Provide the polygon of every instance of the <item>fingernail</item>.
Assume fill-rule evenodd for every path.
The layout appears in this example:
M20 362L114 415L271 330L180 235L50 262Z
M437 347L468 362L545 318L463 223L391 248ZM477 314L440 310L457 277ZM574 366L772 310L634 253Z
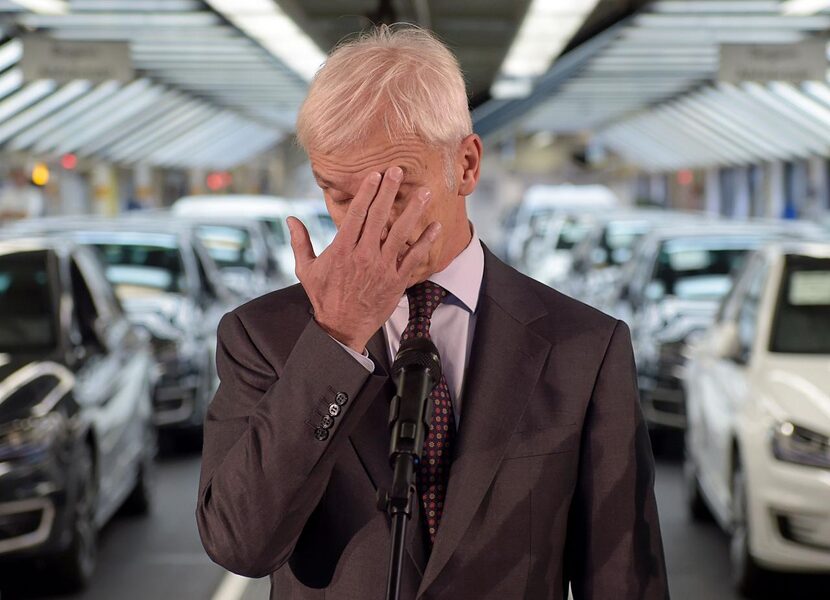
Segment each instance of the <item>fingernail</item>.
M387 171L387 175L394 181L398 182L401 181L403 173L401 167L394 166Z
M429 234L430 241L435 241L440 233L442 227L440 223L435 223L432 228Z
M420 193L421 200L422 204L426 205L431 200L432 196L431 192L428 190L422 190Z
M379 183L381 178L381 174L378 172L374 172L369 175L369 182L373 184L375 184Z

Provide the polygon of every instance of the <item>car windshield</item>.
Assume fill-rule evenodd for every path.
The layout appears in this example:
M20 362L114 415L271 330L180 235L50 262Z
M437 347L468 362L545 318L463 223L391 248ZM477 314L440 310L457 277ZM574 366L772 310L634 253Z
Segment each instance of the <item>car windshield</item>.
M56 314L54 308L53 293L49 281L47 251L31 251L0 255L0 352L20 352L51 349L57 345Z
M611 222L604 228L601 242L601 246L607 254L609 263L618 266L627 262L632 254L632 250L637 241L645 234L649 227L646 222Z
M138 240L99 242L89 244L98 250L105 265L107 278L112 284L119 299L123 301L165 293L178 294L184 293L186 287L185 274L180 251L174 241L163 243L156 241L144 243Z
M749 251L759 245L761 241L754 239L733 239L719 240L711 238L703 240L670 240L662 243L655 268L653 280L662 285L665 294L688 300L718 300L730 290L732 273L739 269L746 258Z
M250 234L245 228L221 225L205 225L197 227L197 235L204 246L219 268L238 267L253 270L256 266Z
M561 250L570 250L586 235L589 230L588 223L572 218L568 218L562 223L556 245L556 249Z
M288 244L283 227L283 223L281 219L265 218L267 219L263 219L268 226L274 245L278 247L282 247Z
M774 316L770 348L771 352L817 354L830 354L830 258L821 258L791 255L787 259Z

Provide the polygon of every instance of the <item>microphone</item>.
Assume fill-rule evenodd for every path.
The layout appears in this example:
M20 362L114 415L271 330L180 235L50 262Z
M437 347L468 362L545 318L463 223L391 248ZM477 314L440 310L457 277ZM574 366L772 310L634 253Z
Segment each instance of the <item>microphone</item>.
M390 403L389 426L391 435L389 457L393 472L392 488L389 492L378 488L378 509L387 512L392 519L392 542L387 583L387 598L399 598L407 521L411 514L411 498L416 493L415 478L415 466L420 462L425 438L432 415L432 403L429 396L442 375L439 352L430 340L423 338L413 338L402 342L391 369L397 392Z
M397 391L390 405L389 425L391 430L390 461L394 465L399 455L410 455L416 464L420 461L426 434L432 415L432 403L428 401L431 392L440 379L442 374L439 352L434 344L426 338L412 338L402 343L391 368Z

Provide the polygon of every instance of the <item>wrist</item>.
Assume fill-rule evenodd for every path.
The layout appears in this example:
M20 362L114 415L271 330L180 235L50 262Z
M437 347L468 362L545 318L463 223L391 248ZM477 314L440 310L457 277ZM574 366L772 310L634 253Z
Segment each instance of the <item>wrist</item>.
M315 316L315 320L320 327L331 337L343 345L353 350L359 354L366 354L366 344L368 340L361 337L349 334L335 327L330 326L320 319Z

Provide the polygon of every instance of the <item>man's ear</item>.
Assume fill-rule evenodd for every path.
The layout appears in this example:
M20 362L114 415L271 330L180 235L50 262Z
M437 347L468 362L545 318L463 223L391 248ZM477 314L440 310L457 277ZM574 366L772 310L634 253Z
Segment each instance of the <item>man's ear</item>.
M476 134L470 134L461 141L456 158L456 168L460 170L460 177L458 180L458 185L457 194L461 196L468 196L475 190L480 176L480 169L483 151L483 146L480 137Z

